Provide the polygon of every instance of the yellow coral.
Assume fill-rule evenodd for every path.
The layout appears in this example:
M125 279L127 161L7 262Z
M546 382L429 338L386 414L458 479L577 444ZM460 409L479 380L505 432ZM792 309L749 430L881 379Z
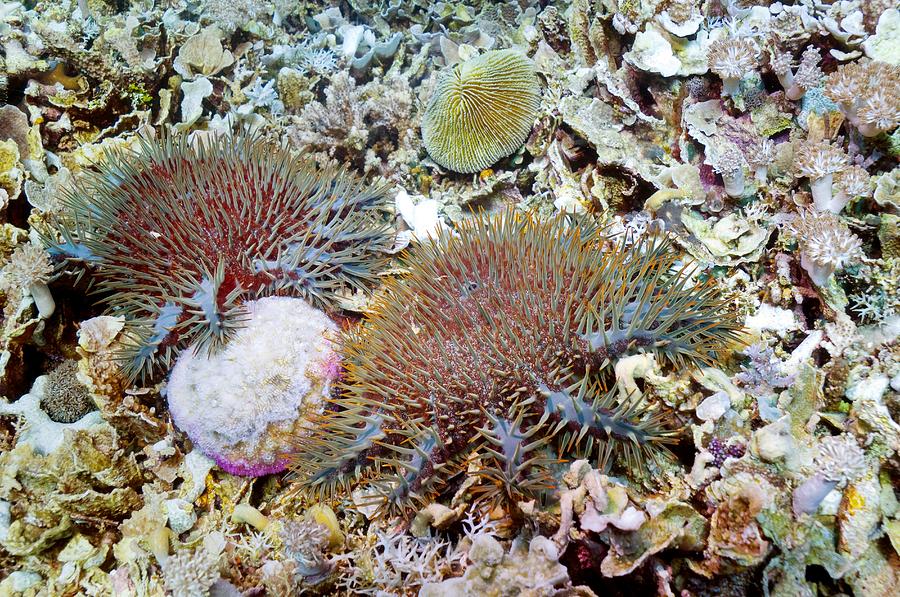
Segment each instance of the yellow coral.
M516 151L526 139L530 131L540 105L540 87L531 62L526 56L514 50L498 50L488 52L443 71L426 110L422 124L422 133L425 146L432 158L441 165L456 172L467 173L478 172Z

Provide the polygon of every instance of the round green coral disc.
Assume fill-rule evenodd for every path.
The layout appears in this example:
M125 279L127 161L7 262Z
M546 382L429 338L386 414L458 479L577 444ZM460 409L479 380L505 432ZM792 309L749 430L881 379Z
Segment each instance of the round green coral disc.
M471 173L487 168L498 160L515 152L526 140L536 116L540 102L540 87L531 60L516 50L498 50L488 52L447 69L440 74L437 85L426 110L422 124L422 132L426 149L438 164L456 172Z

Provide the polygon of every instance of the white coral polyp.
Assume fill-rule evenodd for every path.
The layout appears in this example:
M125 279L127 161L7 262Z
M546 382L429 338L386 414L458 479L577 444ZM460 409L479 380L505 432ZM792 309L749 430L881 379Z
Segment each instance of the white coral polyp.
M332 383L339 376L338 327L324 312L309 306L302 298L270 297L247 303L249 315L246 325L216 354L207 356L188 349L180 356L173 369L168 386L168 403L173 419L201 451L215 460L220 467L234 475L256 476L278 472L286 467L285 453L289 452L293 441L311 428L310 417L322 411Z

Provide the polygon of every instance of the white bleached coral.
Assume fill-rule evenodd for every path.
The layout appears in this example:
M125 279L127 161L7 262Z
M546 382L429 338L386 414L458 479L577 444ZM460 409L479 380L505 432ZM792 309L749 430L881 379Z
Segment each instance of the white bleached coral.
M309 429L308 416L321 411L339 371L339 358L336 353L338 328L326 315L299 298L271 297L248 303L249 316L245 325L218 354L206 356L190 348L178 358L168 385L168 404L175 423L189 435L198 448L230 473L255 476L284 470L286 464L285 453L289 451L290 443Z

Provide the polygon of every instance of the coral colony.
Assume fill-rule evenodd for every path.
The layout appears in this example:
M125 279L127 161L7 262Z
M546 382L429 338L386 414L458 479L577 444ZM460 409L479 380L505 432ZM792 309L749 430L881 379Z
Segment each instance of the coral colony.
M90 595L142 597L285 596L476 597L480 596L895 597L900 583L900 10L890 0L554 0L388 1L192 0L188 1L0 0L0 597Z
M238 136L191 143L186 138L141 139L135 151L110 151L64 200L67 210L55 224L59 241L49 243L49 252L89 269L99 279L98 288L111 312L125 314L130 323L131 343L126 354L125 368L131 378L151 372L157 363L167 367L178 349L192 343L203 351L220 347L239 328L246 317L245 300L278 293L299 296L321 307L331 306L341 291L370 287L382 260L376 254L390 243L377 212L385 202L384 189L369 187L347 173L315 169L296 159L288 150L255 136Z

